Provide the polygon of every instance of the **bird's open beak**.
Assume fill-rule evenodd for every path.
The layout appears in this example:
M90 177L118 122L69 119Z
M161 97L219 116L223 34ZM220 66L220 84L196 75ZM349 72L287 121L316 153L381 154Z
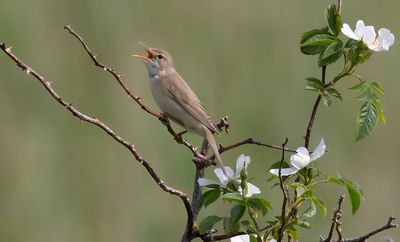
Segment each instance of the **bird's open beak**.
M151 49L141 42L138 43L146 50L148 55L147 56L139 55L131 55L134 57L138 58L139 60L146 61L151 61L154 56L152 53Z

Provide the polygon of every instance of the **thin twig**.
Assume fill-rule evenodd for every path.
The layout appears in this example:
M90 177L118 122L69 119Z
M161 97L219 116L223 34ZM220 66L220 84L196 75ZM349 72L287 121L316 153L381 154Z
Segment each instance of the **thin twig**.
M284 183L281 172L283 164L285 157L285 147L288 142L288 138L286 138L284 143L282 145L282 153L279 170L278 176L279 174L280 187L282 191L283 195L283 199L281 211L281 226L279 229L278 238L277 242L281 242L283 240L284 232L286 225L286 212L288 200L289 199L288 194L284 185Z
M220 145L219 150L220 153L226 152L227 151L238 147L244 145L248 144L252 144L278 150L283 150L282 146L269 144L258 141L252 138L248 138L244 140L227 146ZM288 148L284 148L285 151L287 152L296 153L296 151L292 149Z
M324 242L331 242L332 240L334 230L336 226L339 221L339 216L341 216L342 212L341 210L342 204L344 200L345 195L341 195L339 198L338 203L338 207L334 212L332 219L332 221L331 225L327 239L321 241ZM340 235L341 237L341 234Z
M342 0L338 0L338 2L337 11L339 15L341 14L342 4Z
M127 148L132 154L137 161L146 169L149 174L161 189L171 194L179 197L182 201L185 207L187 215L187 221L193 221L193 215L191 209L191 205L189 200L186 194L176 189L165 184L165 183L156 173L150 164L145 160L141 156L135 148L133 144L131 144L116 133L108 126L97 118L95 117L91 117L81 112L70 103L64 100L51 86L51 82L23 62L11 52L11 48L7 48L5 44L0 43L0 48L11 60L15 62L17 66L27 73L35 77L42 85L51 96L61 105L65 108L72 113L72 115L83 121L87 122L96 126L100 128L117 142Z
M351 239L346 239L345 242L364 242L369 238L383 231L393 228L397 228L400 226L394 222L396 218L394 216L390 216L386 224L381 227L378 228L373 231L370 232L365 235L361 236L357 238Z

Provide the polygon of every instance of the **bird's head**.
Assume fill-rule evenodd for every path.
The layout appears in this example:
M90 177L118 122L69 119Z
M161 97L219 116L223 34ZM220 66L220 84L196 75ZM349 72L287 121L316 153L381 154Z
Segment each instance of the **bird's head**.
M139 42L144 48L147 52L147 56L139 55L132 55L135 57L143 61L146 66L147 69L150 76L160 75L158 74L162 71L166 71L170 68L173 68L173 61L171 56L167 51L160 49L153 48L147 47L147 46L140 42Z

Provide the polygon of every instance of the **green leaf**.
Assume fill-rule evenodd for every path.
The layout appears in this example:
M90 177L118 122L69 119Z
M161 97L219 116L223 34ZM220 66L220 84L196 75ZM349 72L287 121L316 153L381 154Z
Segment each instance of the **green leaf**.
M224 217L223 222L224 231L227 233L233 233L238 232L240 228L240 224L238 223L232 223L231 219L226 217Z
M301 37L300 44L302 44L312 37L319 34L329 34L329 30L328 27L323 27L325 28L317 29L316 29L303 33Z
M234 224L238 223L239 221L243 216L246 210L246 206L241 204L236 204L236 205L232 207L230 211L230 215L231 223Z
M289 226L287 229L288 236L291 238L291 241L298 241L299 236L298 233L297 229L294 227L293 226Z
M203 207L202 206L206 207L213 203L214 202L220 197L221 191L218 189L212 189L214 190L210 190L203 193L199 199L199 208Z
M271 203L263 199L259 198L248 198L247 201L250 207L251 207L259 211L265 216L265 215L268 211L268 209L272 209Z
M370 101L367 101L362 104L359 114L357 118L357 136L356 141L360 140L364 138L370 134L372 130L376 127L378 119L378 112L377 108L374 104L374 103Z
M318 54L323 53L327 46L328 46L335 41L334 37L328 34L318 34L313 36L308 39L303 43L301 43L300 48L302 53L310 55L314 55Z
M364 81L360 81L360 82L349 89L359 91L361 92L365 87L366 85L366 82Z
M343 52L343 48L342 50L343 44L340 39L335 39L335 41L329 44L324 51L320 56L318 62L319 66L329 65L329 64L333 63L339 59L342 56Z
M348 58L353 64L353 65L357 65L362 63L366 61L371 56L373 52L361 41L358 41L356 46L355 44L346 54Z
M346 187L349 194L350 199L352 207L352 213L354 214L359 208L363 197L363 193L361 187L355 182L347 178L337 177L329 177L328 181L331 182L336 183L338 184Z
M217 216L213 215L214 216L209 216L202 220L199 226L199 230L200 234L203 234L208 231L212 229L216 223L223 219Z
M326 90L326 91L334 97L340 100L341 101L343 101L341 93L336 89L334 88L330 88Z
M326 9L325 14L325 18L327 23L335 35L336 36L338 36L340 34L342 25L342 20L340 14L339 14L335 5L331 5Z
M227 193L223 195L223 200L231 202L235 202L244 203L244 201L242 195L241 195L237 193Z
M308 78L306 78L306 84L305 89L308 90L316 91L321 92L324 90L324 85L321 80L317 79L319 78L310 77Z
M326 217L327 212L327 208L325 202L322 200L318 199L315 197L313 198L312 199L312 200L317 206L321 211L324 217L325 215Z
M378 94L382 96L384 96L384 92L382 86L379 82L374 81L374 82L369 83L370 88L371 88Z
M372 99L373 104L376 108L378 113L378 116L382 123L385 124L386 122L383 112L381 103L379 99L377 98L373 98L375 99Z
M363 196L363 192L358 184L346 178L341 178L341 179L343 183L346 187L348 191L352 206L352 213L355 214L355 212L359 209Z
M330 95L326 92L325 92L321 95L323 95L323 100L325 105L330 106L332 103L332 99Z
M313 200L310 200L310 206L302 215L305 217L310 218L314 216L315 216L317 209L316 210L316 205Z
M249 242L258 242L257 237L255 235L251 235L249 236L250 238Z
M313 227L312 226L309 222L302 220L297 220L297 225L303 228L309 229Z
M307 189L303 184L296 182L294 184L293 182L290 186L294 189L295 189L297 196L295 197L300 197L305 193Z

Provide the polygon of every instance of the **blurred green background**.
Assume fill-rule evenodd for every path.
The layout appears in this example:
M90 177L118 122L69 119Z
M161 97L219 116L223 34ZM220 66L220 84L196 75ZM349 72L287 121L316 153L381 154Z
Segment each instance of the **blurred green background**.
M226 145L250 137L279 145L287 136L290 140L289 146L295 148L301 145L315 95L304 90L304 78L320 75L315 58L300 54L298 45L300 33L324 25L323 10L331 1L244 1L240 0L196 1L170 0L120 0L116 1L94 0L81 1L75 0L0 0L0 41L12 47L16 55L53 82L53 86L62 96L84 112L100 118L133 144L167 183L191 194L194 171L190 152L176 143L157 120L142 111L130 101L111 76L94 66L77 41L62 28L69 24L81 34L100 59L121 72L130 88L143 97L146 104L156 109L150 93L145 66L130 55L144 52L137 41L168 50L174 58L177 69L196 92L215 121L228 114L232 128L230 134L219 137L217 141ZM185 212L179 199L161 191L130 153L97 128L77 120L57 104L32 77L19 70L4 54L0 54L0 242L38 242L179 241L184 228ZM348 89L356 80L346 79L337 85L343 91L345 103L336 101L331 107L321 106L314 129L311 148L324 136L330 152L319 161L318 167L331 176L339 173L352 177L364 188L365 199L358 213L352 217L349 201L345 203L344 234L348 237L362 234L384 223L391 214L400 216L399 163L398 157L400 124L399 107L399 50L397 41L389 52L375 54L368 62L356 69L368 80L381 80L386 91L383 102L388 124L378 126L371 136L361 142L355 142L355 120L360 104ZM392 0L383 1L345 0L342 13L345 22L353 26L358 19L364 19L367 24L390 28L395 35L400 33L398 14L399 2ZM235 166L237 155L244 153L251 156L250 174L256 178L252 182L263 189L263 196L278 207L281 195L278 189L271 190L266 169L281 156L279 152L258 147L245 146L223 155L226 165ZM328 204L329 217L317 216L311 220L315 229L301 232L304 241L317 241L320 234L326 236L332 211L340 194L346 191L334 185L322 185L317 193ZM200 217L210 214L224 215L230 205L219 202L202 211ZM400 241L399 230L392 230L379 235L369 241L383 241L386 235ZM189 134L184 137L199 146L201 139ZM332 78L335 68L329 67L327 77ZM205 177L215 179L211 167ZM278 209L268 216L279 213Z

